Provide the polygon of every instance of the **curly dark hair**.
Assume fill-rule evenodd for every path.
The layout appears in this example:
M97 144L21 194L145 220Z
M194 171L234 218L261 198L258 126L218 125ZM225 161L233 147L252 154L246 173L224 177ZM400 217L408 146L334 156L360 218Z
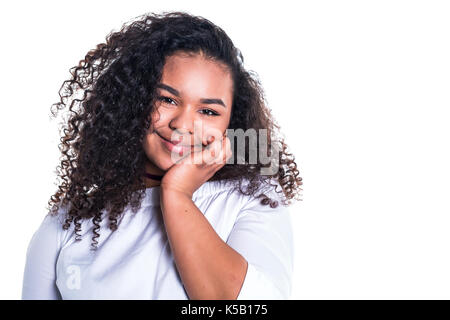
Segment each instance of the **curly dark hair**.
M205 18L180 11L159 13L147 13L122 26L121 31L108 33L105 43L98 44L95 49L89 51L77 66L70 69L71 79L63 82L59 92L60 102L51 105L51 113L55 118L60 110L67 106L70 112L67 120L63 124L59 148L61 152L60 163L57 167L58 188L47 203L51 215L58 213L60 206L67 207L64 227L66 231L73 221L75 226L76 240L80 240L81 219L92 219L94 225L92 247L96 249L103 209L108 211L109 227L114 232L117 228L117 220L128 204L135 213L140 207L146 188L143 176L146 157L142 146L142 142L150 125L150 119L156 99L156 86L161 79L165 58L177 52L204 53L209 58L227 66L232 76L234 89L230 122L228 129L266 129L268 133L269 151L273 143L278 144L279 160L279 171L272 176L260 174L261 164L236 164L236 159L230 164L225 164L209 181L218 180L231 182L243 194L260 198L263 205L277 206L278 202L271 199L263 193L257 195L261 185L278 187L270 181L275 178L282 190L276 190L282 197L284 205L290 204L292 199L301 200L300 195L302 181L292 154L288 152L284 139L276 136L280 129L269 112L261 84L254 72L245 70L243 56L223 30ZM246 158L249 150L245 149ZM244 178L247 183L243 186Z

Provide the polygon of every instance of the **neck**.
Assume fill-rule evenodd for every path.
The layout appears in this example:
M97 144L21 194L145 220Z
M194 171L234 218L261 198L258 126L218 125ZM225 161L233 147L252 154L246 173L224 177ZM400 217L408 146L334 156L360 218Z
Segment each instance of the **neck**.
M148 161L147 161L145 165L145 173L144 180L146 188L157 186L159 186L161 183L162 176L166 173L160 169Z

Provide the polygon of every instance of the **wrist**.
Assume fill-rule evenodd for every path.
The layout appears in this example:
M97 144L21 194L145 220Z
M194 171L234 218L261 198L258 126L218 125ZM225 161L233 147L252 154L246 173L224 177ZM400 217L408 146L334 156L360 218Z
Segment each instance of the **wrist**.
M179 199L186 199L184 198L192 199L193 193L173 187L161 186L161 200L164 200L175 201Z

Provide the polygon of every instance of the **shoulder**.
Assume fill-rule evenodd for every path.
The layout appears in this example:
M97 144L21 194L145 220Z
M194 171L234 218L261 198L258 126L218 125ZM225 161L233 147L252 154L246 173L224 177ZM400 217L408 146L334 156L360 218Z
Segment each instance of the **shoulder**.
M61 246L64 236L67 232L63 228L65 220L65 208L60 208L57 213L53 213L49 212L44 216L35 232L32 237L29 246L29 250L35 248L53 248L55 249Z
M269 184L262 185L254 195L239 195L242 199L242 205L238 219L246 215L259 214L263 215L268 219L279 219L283 220L289 219L290 207L283 203L283 196L282 189L278 181L272 179Z
M259 230L261 234L267 235L276 233L285 238L287 242L291 242L292 235L293 231L292 228L291 211L289 206L283 204L281 195L277 192L273 186L264 186L263 190L254 195L257 196L240 196L243 198L241 206L236 218L236 222L242 225L252 226L255 230ZM270 199L274 205L264 201L265 196ZM264 195L261 197L256 197L259 195Z
M197 203L209 206L214 202L216 206L220 204L222 208L230 209L236 214L235 219L238 220L245 217L258 216L259 219L263 219L269 223L279 220L279 223L290 224L290 210L289 206L283 204L283 200L282 189L278 181L272 179L269 184L261 185L259 189L252 195L243 194L239 189L237 181L209 181L202 185L193 195L193 200ZM245 191L249 181L245 179L241 182L241 190ZM262 201L266 198L271 199L271 202ZM271 206L270 203L275 204Z
M282 195L282 188L278 181L274 179L270 179L270 184L262 184L253 195L248 195L244 194L239 191L239 181L232 180L232 181L223 180L207 181L198 189L193 194L193 199L195 200L212 197L219 194L225 194L235 199L239 198L240 202L247 206L257 205L266 197L274 201L277 205L282 203L283 198ZM241 189L245 191L249 183L248 179L243 179L240 183ZM285 204L283 207L287 207Z

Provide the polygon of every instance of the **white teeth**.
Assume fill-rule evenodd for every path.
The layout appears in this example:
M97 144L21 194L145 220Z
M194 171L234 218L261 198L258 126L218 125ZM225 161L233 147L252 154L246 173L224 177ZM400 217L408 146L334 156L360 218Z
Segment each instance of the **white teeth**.
M177 152L184 151L189 151L190 149L190 147L186 147L180 146L175 145L173 148L173 151Z

